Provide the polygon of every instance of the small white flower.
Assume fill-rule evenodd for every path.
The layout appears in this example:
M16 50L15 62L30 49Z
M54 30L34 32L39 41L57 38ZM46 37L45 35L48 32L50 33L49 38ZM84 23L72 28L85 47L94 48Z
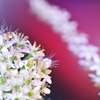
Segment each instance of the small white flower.
M96 71L96 75L100 75L100 56L94 56L93 61L94 59L94 62L89 68L90 71Z
M16 48L12 47L11 46L10 50L12 57L13 55L17 57L17 58L24 57L24 54Z
M87 60L91 60L94 56L98 55L99 48L95 46L91 45L86 45L88 46L84 45L81 45L80 50L81 48L81 51L78 55L79 58L85 58Z
M29 42L28 41L29 47L29 48L31 52L30 51L31 57L32 55L34 59L35 57L35 59L39 57L44 57L45 55L42 51L42 50L39 51L41 45L40 44L37 48L36 46L36 42L35 41L33 45ZM44 49L43 48L43 50L44 50Z
M41 86L39 85L37 86L33 89L34 94L35 93L39 93Z
M90 77L95 84L93 85L96 87L100 87L100 75L91 74L87 75Z
M75 34L69 38L68 39L67 41L70 43L76 43L73 45L78 44L82 44L80 43L85 44L89 43L88 42L87 35L83 33L79 34Z
M23 88L22 86L20 90L21 92L26 94L27 93L31 90L31 87L30 87L26 85L23 86Z
M60 33L66 34L71 33L76 31L78 25L77 22L73 21L74 22L67 22L62 24L61 22L60 24L53 26L55 27L52 27L55 32Z
M12 76L17 76L18 74L18 70L16 68L15 70L11 70L10 72Z
M43 85L42 84L42 82L38 79L34 80L32 80L32 85L37 86Z
M30 77L29 73L27 69L23 69L25 70L21 70L20 73L20 74L24 76L22 77L26 80L30 78Z
M25 34L19 33L15 32L17 33L12 32L12 36L13 36L12 42L17 44L17 46L24 45L22 44L26 45L27 43L27 41L28 37L26 36L23 35Z
M48 76L45 76L44 80L50 84L52 84L51 77L47 75Z
M5 85L4 86L2 90L6 92L7 91L11 91L12 87L13 86Z
M44 92L46 94L50 94L50 89L46 88L43 88L42 92Z
M79 65L80 65L84 67L90 68L91 65L93 65L93 61L91 60L80 60L78 61Z
M52 60L48 58L45 58L43 59L44 67L47 68L51 67L52 61Z
M81 49L81 45L79 45L69 44L68 47L68 49L74 53L76 55L78 55L80 53Z
M34 78L40 78L41 76L40 75L42 74L38 74L35 69L32 74L33 77L34 75Z
M6 72L7 71L6 67L6 64L5 64L1 62L0 63L0 71L3 76Z

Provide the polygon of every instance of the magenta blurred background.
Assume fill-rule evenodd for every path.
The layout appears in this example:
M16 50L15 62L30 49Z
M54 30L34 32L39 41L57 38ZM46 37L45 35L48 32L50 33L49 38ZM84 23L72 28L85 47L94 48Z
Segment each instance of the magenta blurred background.
M59 60L59 66L56 68L52 68L53 72L52 73L52 77L53 83L51 86L51 94L47 96L52 98L50 99L52 100L100 100L100 96L98 96L98 92L100 92L100 89L94 87L93 84L88 76L88 71L85 71L82 67L78 65L78 58L73 54L69 51L67 49L67 44L63 42L62 43L61 37L57 34L54 33L50 27L50 26L37 19L36 15L32 15L30 11L30 6L29 8L28 1L30 0L0 0L0 22L1 24L4 19L6 21L8 26L12 25L15 29L19 29L19 32L22 32L29 36L31 38L29 38L31 42L37 41L38 44L42 44L42 47L45 48L46 51L45 52L47 56L51 54L56 54L53 59L55 60ZM91 44L95 45L99 47L100 47L100 0L46 0L51 4L57 5L68 10L72 15L71 21L72 20L78 21L79 25L78 29L86 33L90 36L89 40Z

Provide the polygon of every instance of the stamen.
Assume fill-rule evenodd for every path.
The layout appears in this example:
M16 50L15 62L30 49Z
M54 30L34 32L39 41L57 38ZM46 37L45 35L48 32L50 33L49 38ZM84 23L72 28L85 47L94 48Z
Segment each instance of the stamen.
M30 37L26 36L23 38L27 39Z
M11 33L7 33L6 36L8 38L12 38L13 37Z
M45 50L46 49L42 49L41 52L44 52Z
M36 49L36 42L35 40L33 45Z
M41 46L41 44L39 44L38 48L42 47Z
M20 37L22 33L18 33L19 37Z

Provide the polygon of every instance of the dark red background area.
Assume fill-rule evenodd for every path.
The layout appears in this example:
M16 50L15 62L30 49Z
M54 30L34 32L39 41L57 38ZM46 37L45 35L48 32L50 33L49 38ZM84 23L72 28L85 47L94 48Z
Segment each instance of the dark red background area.
M53 54L57 53L56 54L53 59L55 60L59 60L59 66L56 68L52 68L53 71L52 76L53 83L51 86L51 91L52 91L50 96L51 98L51 100L100 100L100 96L98 96L98 92L100 92L100 89L93 87L93 84L88 76L88 72L84 70L83 69L82 67L78 65L78 59L74 54L67 50L67 44L63 42L62 42L61 38L58 34L54 33L50 27L50 26L39 20L38 19L36 16L37 15L32 15L30 12L30 8L28 4L28 1L30 0L0 0L0 22L1 24L4 19L6 21L8 26L11 25L15 27L15 29L19 28L19 32L22 32L26 34L24 35L28 35L31 42L37 41L37 44L42 44L42 48L45 48L46 52L45 50L46 55ZM71 21L72 20L78 21L79 25L78 29L81 31L86 32L89 36L90 37L89 39L90 43L99 47L100 47L100 1L98 0L48 0L50 4L54 4L60 6L60 7L68 10L72 15Z

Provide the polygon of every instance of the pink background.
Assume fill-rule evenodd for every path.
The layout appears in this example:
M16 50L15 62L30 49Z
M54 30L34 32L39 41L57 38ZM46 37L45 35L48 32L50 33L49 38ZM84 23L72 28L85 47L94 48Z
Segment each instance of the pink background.
M73 54L69 51L67 49L67 44L63 42L62 41L59 35L54 33L50 27L46 24L41 21L38 20L36 16L31 14L30 11L28 3L29 0L0 0L0 22L1 24L4 19L6 21L8 26L11 25L15 27L15 29L19 28L19 32L22 32L29 36L30 41L35 42L33 41L37 41L38 44L42 44L42 47L45 48L46 52L45 50L46 55L48 55L52 53L56 53L55 57L52 59L56 60L60 60L58 68L52 68L53 70L52 77L53 83L51 86L52 93L51 94L51 100L99 100L100 98L100 96L98 96L98 92L100 92L100 89L93 87L93 84L88 76L88 72L84 70L83 69L82 67L78 65L78 58ZM98 0L47 0L52 4L54 4L66 9L72 14L72 16L71 20L73 20L78 21L79 25L78 29L82 31L87 33L90 37L89 39L90 43L99 47L100 47L100 1Z

